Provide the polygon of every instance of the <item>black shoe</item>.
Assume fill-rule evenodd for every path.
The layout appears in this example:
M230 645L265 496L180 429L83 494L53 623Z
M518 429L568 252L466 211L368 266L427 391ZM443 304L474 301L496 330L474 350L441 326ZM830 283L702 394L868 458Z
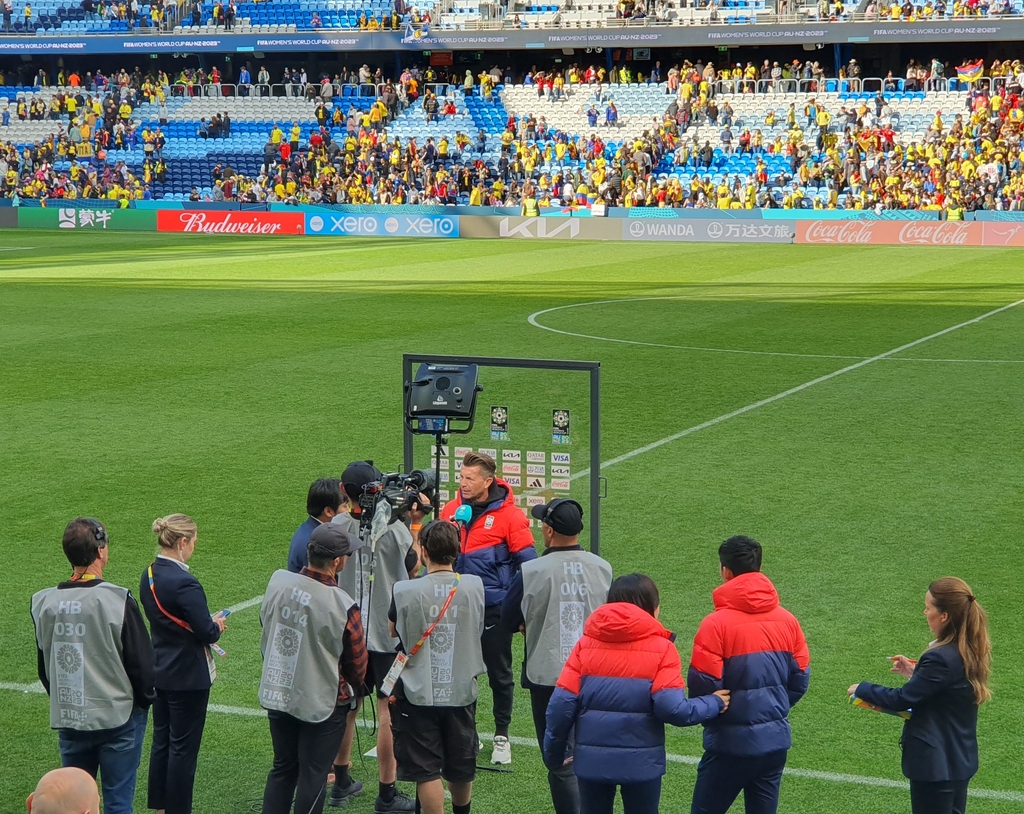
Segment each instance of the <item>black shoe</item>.
M331 792L327 802L330 807L343 807L347 806L350 800L363 793L363 783L359 781L354 781L346 787L342 787L335 783L332 787Z
M415 812L415 800L407 795L396 791L395 795L390 802L384 801L382 797L378 796L375 802L374 809L375 814L392 814L395 812Z

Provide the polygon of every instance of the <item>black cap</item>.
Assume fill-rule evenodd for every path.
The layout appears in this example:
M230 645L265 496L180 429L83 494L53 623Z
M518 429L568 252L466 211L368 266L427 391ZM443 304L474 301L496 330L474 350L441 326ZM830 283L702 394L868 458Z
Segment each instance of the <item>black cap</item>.
M327 556L334 557L346 556L363 546L363 541L356 536L346 532L338 525L330 523L325 523L312 530L307 548L314 547Z
M383 474L375 467L371 461L357 461L349 464L343 472L341 480L346 495L353 500L357 500L362 492L365 485L381 479Z
M577 536L583 529L583 510L579 503L573 500L558 498L545 505L537 505L532 508L532 516L549 526L557 533L567 536Z

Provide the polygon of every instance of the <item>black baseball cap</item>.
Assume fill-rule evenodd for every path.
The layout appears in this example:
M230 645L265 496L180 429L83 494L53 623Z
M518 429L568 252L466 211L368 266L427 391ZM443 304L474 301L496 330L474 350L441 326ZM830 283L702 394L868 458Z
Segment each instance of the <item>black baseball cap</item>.
M348 555L363 546L363 541L356 536L344 531L338 524L325 523L314 529L310 536L307 549L314 547L329 557L339 557Z
M382 473L373 465L372 461L357 461L349 464L343 472L341 480L346 495L353 500L357 500L366 484L382 479Z
M531 512L532 516L549 526L557 533L567 536L577 536L583 529L583 510L579 503L573 500L558 498L548 503L534 506Z

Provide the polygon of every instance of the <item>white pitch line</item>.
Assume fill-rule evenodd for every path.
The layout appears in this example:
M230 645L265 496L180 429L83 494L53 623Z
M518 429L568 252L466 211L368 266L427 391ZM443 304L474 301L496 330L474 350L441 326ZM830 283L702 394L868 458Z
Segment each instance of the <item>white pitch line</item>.
M980 322L1024 303L1024 298L992 310L972 319L947 328L872 357L867 358L784 391L686 429L625 453L602 463L602 470L651 451L674 441L776 402L847 373L854 371L875 362L885 360L897 354L953 332ZM570 478L574 480L589 476L590 468L576 471Z
M250 599L229 607L227 609L233 614L262 603L264 596L260 595Z
M904 789L909 787L906 782L891 779L786 767L784 773L790 776L836 783L844 783L874 787ZM972 797L1019 803L1024 803L1024 793L1011 791L980 789L969 789L968 794ZM266 716L266 711L261 708L251 708L228 705L209 704L208 712L244 717L261 718ZM39 682L24 684L9 682L0 682L0 690L19 691L24 693L41 694L45 692ZM700 758L696 756L669 754L665 755L669 762L686 765L698 765ZM514 745L526 747L539 748L535 738L512 736L509 740ZM368 730L373 726L370 722L357 719L357 725ZM478 733L482 741L493 741L493 733Z
M562 335L616 343L668 349L678 349L702 352L748 355L830 359L853 359L860 360L866 358L862 356L812 354L726 349L695 346L685 346L621 339L571 332L553 328L538 322L537 318L547 313L566 309L606 304L674 299L678 298L647 297L649 298L640 298L594 301L559 306L535 312L528 317L528 322L535 327Z
M875 358L855 355L812 354L789 352L778 352L677 345L607 337L567 331L551 327L540 323L537 318L545 314L562 310L596 305L635 302L692 299L688 297L647 297L583 302L558 306L536 312L528 316L528 323L543 330L562 335L608 342L656 348L685 350L698 352L779 357L825 359L867 360L879 361ZM920 358L888 359L888 361L942 363L1024 364L1024 360L954 359Z

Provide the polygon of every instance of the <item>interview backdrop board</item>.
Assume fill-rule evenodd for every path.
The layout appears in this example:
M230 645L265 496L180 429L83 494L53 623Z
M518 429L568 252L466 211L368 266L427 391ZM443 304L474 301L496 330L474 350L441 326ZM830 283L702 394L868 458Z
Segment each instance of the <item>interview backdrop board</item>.
M600 466L600 362L417 354L403 354L403 390L421 364L479 365L479 393L473 430L467 434L450 434L442 447L439 489L443 503L455 497L462 457L468 450L489 454L496 460L497 476L510 485L518 507L527 514L539 548L541 524L529 515L531 506L558 498L572 498L583 506L585 527L580 543L597 554L600 548L600 504L603 488ZM432 436L413 434L407 426L404 431L404 470L435 467L435 441Z

